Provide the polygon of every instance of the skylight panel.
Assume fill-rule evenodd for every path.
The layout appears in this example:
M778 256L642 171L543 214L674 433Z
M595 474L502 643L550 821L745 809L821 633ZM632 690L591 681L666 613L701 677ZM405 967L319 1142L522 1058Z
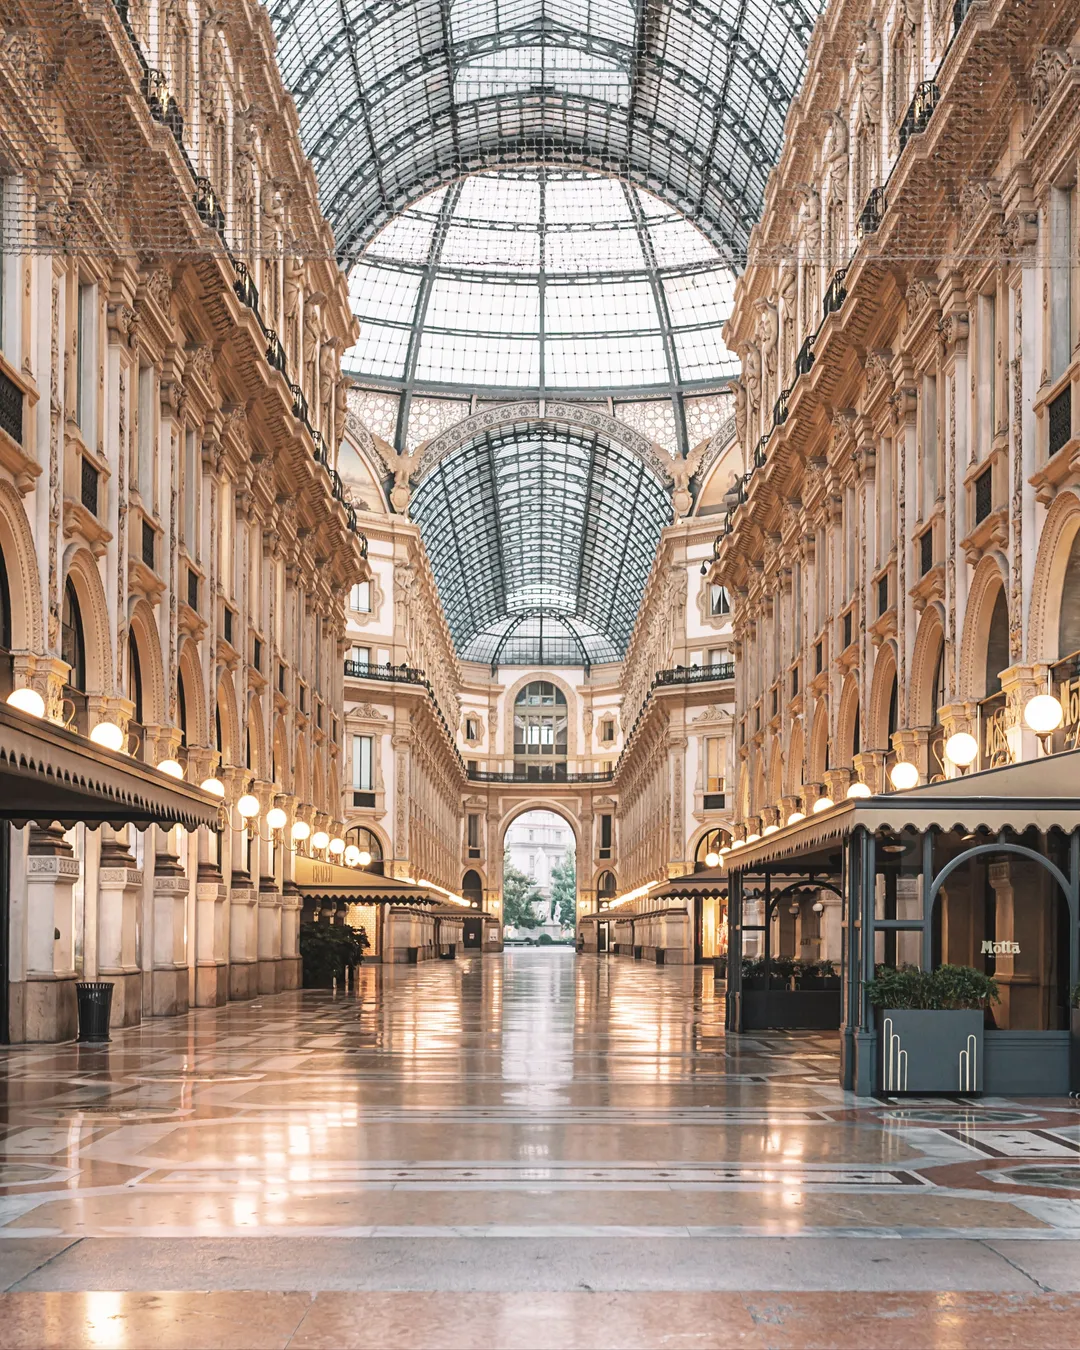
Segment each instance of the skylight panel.
M413 321L422 274L395 268L361 265L354 269L350 282L350 295L354 312L363 322L369 320L409 324Z
M347 374L360 373L374 378L399 379L403 377L411 330L407 327L396 328L373 322L367 322L361 326L360 338L342 362Z
M703 324L722 326L728 319L733 301L734 279L731 274L717 270L699 271L664 278L663 285L672 326L677 328Z
M678 363L682 378L687 381L714 380L722 377L738 375L739 359L727 351L717 330L706 328L675 333L674 338Z

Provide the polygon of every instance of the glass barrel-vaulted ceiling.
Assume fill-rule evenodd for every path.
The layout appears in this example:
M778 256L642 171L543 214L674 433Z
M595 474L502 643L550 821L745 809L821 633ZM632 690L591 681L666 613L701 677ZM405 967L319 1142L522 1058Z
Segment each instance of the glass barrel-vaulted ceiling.
M734 278L731 266L697 228L651 194L610 176L542 168L483 172L434 191L396 219L373 240L350 278L353 307L360 321L360 340L345 358L345 367L362 385L433 394L461 387L509 396L524 391L569 395L631 390L638 396L714 386L734 373L737 365L719 336L730 309Z
M641 459L603 434L548 419L507 425L480 434L438 462L415 488L409 512L419 524L455 644L465 659L521 664L562 663L578 665L620 659L630 635L661 530L671 519L671 504L664 486ZM537 621L510 634L507 620L519 617ZM509 651L497 652L500 638L513 636ZM551 620L565 620L559 634Z
M299 111L303 143L318 176L322 206L335 231L339 254L352 263L379 229L426 192L483 168L537 164L573 166L613 173L654 192L700 225L732 263L743 259L750 231L760 212L767 177L779 151L786 112L800 81L809 37L822 0L410 0L265 0L277 36L279 65Z

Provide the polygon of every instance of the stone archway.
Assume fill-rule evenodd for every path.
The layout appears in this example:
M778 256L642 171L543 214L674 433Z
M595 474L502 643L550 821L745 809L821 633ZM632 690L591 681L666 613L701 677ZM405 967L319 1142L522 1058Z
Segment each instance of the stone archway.
M0 546L7 574L11 614L11 644L13 652L43 654L46 646L42 606L42 592L32 532L17 492L9 482L0 479Z
M114 692L112 650L108 606L97 562L87 548L75 547L65 556L65 575L71 582L77 599L82 626L86 683L85 693L92 695L108 695Z
M992 627L999 596L1003 596L1007 608L1007 563L998 554L994 553L984 557L975 569L969 590L961 643L959 694L962 699L980 699L987 695L986 662Z
M507 917L506 866L507 859L520 872L536 882L538 889L550 899L550 858L559 849L540 840L535 841L536 855L545 857L548 861L535 869L528 866L529 840L516 841L510 837L513 826L532 817L538 817L535 828L547 828L551 824L542 817L556 817L569 828L575 862L575 894L578 899L596 891L594 872L610 869L610 862L594 864L581 845L583 836L581 824L567 804L549 795L535 800L516 801L500 819L496 833L498 841L498 883L500 921L504 927L513 924L513 920ZM610 812L614 816L614 804Z
M863 739L867 750L890 753L892 749L890 727L894 702L894 688L897 678L897 665L895 648L891 642L885 642L879 651L874 667L870 690L869 713Z
M859 729L860 696L858 678L854 673L849 673L844 682L840 694L834 750L834 768L853 769L854 757L860 750L857 733Z
M177 664L177 680L182 683L188 745L206 746L209 742L206 711L206 704L200 659L197 646L189 637L180 647Z
M218 684L216 704L216 714L220 728L221 743L220 748L222 766L231 766L242 767L245 759L241 749L240 721L231 676L224 672Z
M925 609L915 640L910 669L907 706L909 727L918 728L932 727L936 719L936 704L935 684L943 651L945 633L942 609L936 604L931 604Z
M823 698L816 701L810 735L810 750L808 768L808 782L813 783L823 783L825 771L829 768L829 739L828 708L827 701Z
M159 634L152 610L145 599L138 599L130 607L128 641L135 643L138 659L138 668L142 693L143 723L148 726L165 726L169 723L168 702L164 679L164 669Z
M1028 636L1028 660L1034 662L1051 662L1071 653L1075 648L1065 649L1062 619L1062 601L1065 596L1066 577L1080 534L1080 496L1075 488L1066 488L1061 490L1049 509L1041 534L1032 583L1032 594Z

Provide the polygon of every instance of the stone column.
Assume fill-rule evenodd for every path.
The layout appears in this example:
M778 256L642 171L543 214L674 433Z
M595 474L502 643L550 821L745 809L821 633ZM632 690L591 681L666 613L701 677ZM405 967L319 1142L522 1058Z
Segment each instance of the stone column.
M929 761L929 746L930 730L923 728L897 730L893 735L893 747L896 752L898 760L913 763L918 769L921 783L926 784L930 778Z
M865 751L854 755L854 763L856 772L860 780L868 786L875 795L886 791L886 781L885 768L886 754L881 751Z
M256 933L258 890L249 874L247 864L247 835L241 818L233 805L230 809L230 827L223 835L223 847L230 859L229 870L230 877L228 915L228 999L233 1000L250 999L257 993L257 956ZM230 767L222 771L228 800L234 803L248 788L251 773L243 767Z
M1002 691L1006 694L1008 713L1007 733L1013 762L1034 759L1042 753L1038 735L1028 727L1023 715L1024 709L1032 697L1049 692L1049 666L1042 662L1029 665L1013 665L1000 673Z
M282 893L276 878L277 858L271 864L269 855L270 851L269 828L263 823L258 844L259 864L258 899L256 918L257 989L259 993L275 993L282 988L280 966L282 951ZM257 783L254 790L262 804L262 821L276 800L274 784L270 782Z
M102 831L100 863L98 877L98 921L97 926L98 978L114 983L110 1022L114 1026L138 1025L141 1021L143 996L143 977L138 961L137 938L137 914L143 883L143 875L129 849L126 832L130 826L119 832L104 824Z
M835 802L840 802L846 799L847 791L853 780L853 772L849 769L844 768L840 769L827 770L825 774L825 783L826 795Z
M943 730L943 746L953 734L964 733L971 734L978 742L978 704L974 701L958 701L939 707L939 717ZM960 769L945 756L943 747L943 754L946 776L950 778L960 776ZM965 772L977 770L980 762L977 759Z
M187 949L185 940L188 879L181 865L167 845L154 856L153 895L153 958L150 1009L151 1016L173 1015L186 1011L189 1005ZM166 842L169 836L163 831L156 831Z
M778 818L777 823L781 826L785 825L791 815L802 811L802 805L799 797L795 795L784 795L780 800Z
M302 966L299 948L299 928L303 901L297 886L292 881L285 883L281 897L280 916L280 989L287 990L299 988L302 983ZM372 933L371 938L374 944L376 934Z
M824 794L824 783L805 783L802 787L799 794L801 802L800 808L804 815L812 815L816 801Z
M52 1042L74 1038L77 1031L77 1006L75 993L73 888L80 874L80 865L58 826L43 829L31 825L26 866L27 916L25 1041Z

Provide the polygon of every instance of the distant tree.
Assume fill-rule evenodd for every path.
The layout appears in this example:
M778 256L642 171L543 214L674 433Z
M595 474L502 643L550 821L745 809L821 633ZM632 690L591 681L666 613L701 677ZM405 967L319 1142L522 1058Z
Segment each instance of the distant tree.
M576 861L573 853L568 853L563 861L553 866L551 875L552 881L551 892L557 918L565 926L573 926L576 921L577 887L576 874Z
M534 929L541 925L534 906L544 904L543 897L535 882L514 866L508 857L504 857L503 890L503 923L525 929Z

